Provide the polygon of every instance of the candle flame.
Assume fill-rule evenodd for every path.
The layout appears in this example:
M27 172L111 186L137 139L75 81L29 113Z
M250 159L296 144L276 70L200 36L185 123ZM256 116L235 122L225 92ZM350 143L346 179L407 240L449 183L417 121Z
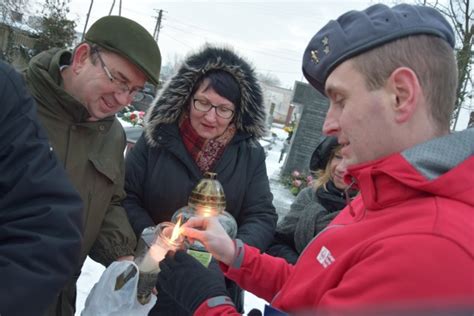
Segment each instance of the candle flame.
M209 217L213 214L213 210L210 208L206 207L202 207L201 210L200 215L204 217Z
M170 239L171 241L175 241L179 236L181 232L181 222L182 218L183 217L179 216L178 220L175 226L172 231L172 233Z

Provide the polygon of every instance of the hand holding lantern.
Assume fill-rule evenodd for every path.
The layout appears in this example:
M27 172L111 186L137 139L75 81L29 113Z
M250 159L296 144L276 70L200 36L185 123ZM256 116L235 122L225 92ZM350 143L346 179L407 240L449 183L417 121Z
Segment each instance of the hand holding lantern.
M137 298L141 304L146 304L150 299L151 292L155 286L158 274L160 272L159 263L165 256L169 250L175 251L179 249L183 248L184 237L179 234L180 230L180 221L176 224L169 222L164 222L155 226L146 228L142 233L138 243L137 249L135 253L135 262L139 269L139 277L137 293Z
M236 254L235 243L227 234L217 218L211 217L194 217L185 223L180 232L190 240L199 240L212 255L217 260L227 265L231 265L232 264Z
M179 219L182 219L184 223L193 217L216 217L230 238L235 238L237 234L237 224L232 215L225 211L226 203L225 195L222 185L216 178L217 174L215 173L206 172L203 179L201 179L192 191L188 200L188 205L177 210L172 217L172 221L175 222ZM211 260L211 256L206 250L203 244L196 240L188 247L188 253L192 255L204 265L207 266Z

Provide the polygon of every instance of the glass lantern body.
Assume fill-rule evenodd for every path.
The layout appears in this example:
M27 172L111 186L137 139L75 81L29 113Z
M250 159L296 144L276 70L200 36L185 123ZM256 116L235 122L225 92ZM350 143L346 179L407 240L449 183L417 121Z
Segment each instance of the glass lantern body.
M184 237L180 235L176 240L171 240L172 231L176 224L169 222L164 222L155 226L144 229L138 243L135 253L135 263L137 264L139 271L139 279L137 289L137 299L141 304L145 304L149 302L151 293L156 284L158 274L160 270L159 263L165 256L169 250L175 251L184 247Z
M229 213L225 211L226 205L225 193L221 184L216 178L216 174L214 173L206 172L203 179L201 179L192 191L188 200L188 205L179 209L173 214L172 221L176 223L180 217L183 224L185 222L194 216L211 217L217 217L220 223L231 238L235 238L237 234L237 224L233 216ZM202 251L204 248L201 243L195 242L189 248Z
M171 221L176 223L180 217L183 224L192 217L198 216L207 217L217 217L220 223L229 236L233 239L237 236L237 224L233 216L229 213L225 211L211 211L207 208L204 212L192 206L187 205L177 210L173 215ZM189 248L202 251L206 249L204 247L199 241L195 241Z

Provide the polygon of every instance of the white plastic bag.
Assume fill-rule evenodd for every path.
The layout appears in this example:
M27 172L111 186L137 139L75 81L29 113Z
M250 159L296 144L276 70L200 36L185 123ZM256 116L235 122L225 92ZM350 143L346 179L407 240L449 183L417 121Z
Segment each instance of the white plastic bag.
M151 295L150 302L144 305L140 304L137 299L137 285L139 276L138 272L127 282L119 290L115 290L116 278L131 266L129 265L134 265L137 270L139 269L133 261L115 261L105 270L100 279L93 287L86 300L84 309L80 316L138 316L147 315L156 302L156 295Z

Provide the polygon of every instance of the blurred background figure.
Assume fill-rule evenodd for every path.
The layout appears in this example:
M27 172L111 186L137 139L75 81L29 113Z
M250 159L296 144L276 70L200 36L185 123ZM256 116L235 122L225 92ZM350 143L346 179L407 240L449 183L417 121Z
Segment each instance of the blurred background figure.
M284 156L288 151L290 146L291 137L289 137L284 141L283 145L278 162L280 163L282 160Z
M346 166L340 153L341 147L338 143L336 137L323 137L313 154L310 163L310 169L315 175L315 179L312 186L304 189L299 193L290 208L290 212L280 221L277 227L274 240L272 244L266 252L272 256L281 257L294 264L303 250L312 239L329 224L346 205L348 202L345 195L345 191L349 186L344 182L343 177L346 171ZM348 189L348 195L351 199L356 193L356 191Z

